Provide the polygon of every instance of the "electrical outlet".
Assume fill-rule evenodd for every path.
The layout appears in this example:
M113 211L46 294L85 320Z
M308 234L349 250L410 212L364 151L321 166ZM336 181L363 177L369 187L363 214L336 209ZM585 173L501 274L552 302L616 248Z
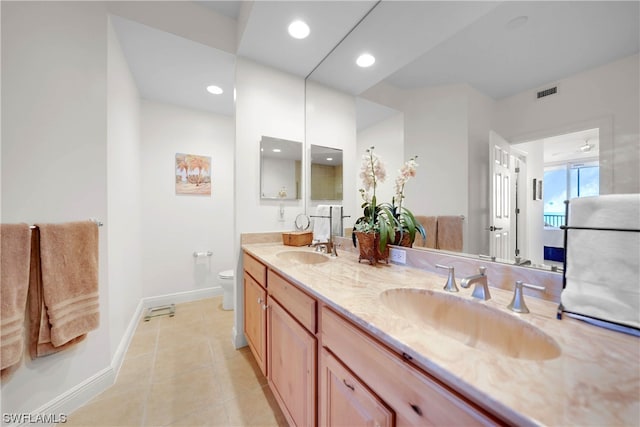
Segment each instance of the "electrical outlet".
M400 264L406 264L406 251L401 249L391 248L390 249L390 261Z

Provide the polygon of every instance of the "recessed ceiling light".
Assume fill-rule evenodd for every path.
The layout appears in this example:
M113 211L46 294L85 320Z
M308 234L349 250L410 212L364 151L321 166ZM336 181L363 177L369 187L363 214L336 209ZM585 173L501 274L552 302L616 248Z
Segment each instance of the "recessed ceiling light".
M365 67L369 67L375 63L375 59L372 55L367 53L363 53L358 57L356 61L357 65L364 68Z
M524 26L528 21L528 16L519 16L514 18L507 22L506 27L508 29L515 29Z
M218 95L223 93L223 89L215 85L211 85L206 88L209 93L213 94Z
M291 23L288 28L288 31L291 36L297 39L303 39L307 37L310 33L310 28L305 22L300 20L296 20Z
M329 157L325 159L328 161L332 161L334 159L330 157Z
M272 151L276 153L282 152L281 151L281 149L276 148L275 147Z

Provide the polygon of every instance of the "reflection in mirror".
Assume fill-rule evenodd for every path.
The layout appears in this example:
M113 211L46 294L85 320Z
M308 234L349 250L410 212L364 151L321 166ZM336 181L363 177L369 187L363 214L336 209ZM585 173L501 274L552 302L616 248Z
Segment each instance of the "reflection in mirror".
M496 205L489 183L495 183L495 173L501 173L502 207L515 220L515 209L521 210L503 243L514 243L503 251L506 262L547 269L544 233L547 198L555 194L546 169L561 160L564 153L588 152L599 164L599 194L640 192L639 128L638 55L640 48L638 2L579 1L573 2L458 2L421 1L415 2L380 2L332 52L307 80L349 95L388 106L402 112L402 143L395 148L406 156L418 155L419 171L411 187L405 190L414 215L464 215L464 252L478 258L478 254L490 255L490 244L497 236L489 207ZM492 130L506 142L502 163L509 170L495 171L490 160L489 134ZM372 68L355 67L355 58L364 47L377 57ZM599 135L595 137L575 137L594 128ZM535 200L532 193L533 179L544 184L537 187ZM374 144L377 150L389 141L387 137ZM593 96L594 89L607 96ZM358 144L364 133L358 129ZM318 102L309 96L308 105ZM346 169L357 166L345 163ZM552 162L544 160L551 154Z
M310 200L343 200L343 169L342 150L333 148L314 145L310 145Z
M300 142L281 139L271 137L263 136L260 145L261 167L261 199L295 200L301 198L302 178L302 143Z

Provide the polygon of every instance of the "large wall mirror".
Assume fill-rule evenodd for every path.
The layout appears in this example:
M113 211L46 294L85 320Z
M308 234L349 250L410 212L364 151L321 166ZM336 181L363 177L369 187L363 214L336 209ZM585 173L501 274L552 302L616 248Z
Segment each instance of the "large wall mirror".
M349 97L354 110L352 127L356 149L372 144L394 158L388 172L393 174L399 160L417 155L419 166L415 179L406 185L406 205L417 215L463 217L464 253L471 256L490 255L505 242L501 256L505 262L543 268L553 265L544 257L546 208L558 205L558 200L571 197L573 188L553 194L552 182L545 178L546 169L564 162L599 164L599 194L640 192L639 124L638 57L640 45L639 2L590 1L564 2L488 2L426 1L404 2L383 1L373 4L372 9L309 77L307 81L344 95L345 105ZM496 233L492 209L497 204L491 184L495 173L489 150L504 143L506 150L508 183L518 187L520 193L501 191L512 200L499 202L510 209L508 233ZM356 188L359 150L351 163L345 161L345 177L352 176ZM356 57L366 52L376 57L374 64L365 69L356 65ZM308 140L321 130L326 141L329 130L316 126L307 132ZM544 190L532 195L533 180L544 182ZM319 106L323 100L308 94L307 105ZM389 176L385 186L393 186L393 176ZM355 193L353 205L361 204ZM348 185L344 197L350 197Z
M334 148L326 147L315 145L310 145L310 199L314 201L324 200L331 201L339 201L343 199L343 157L342 150Z
M302 142L286 140L267 136L262 136L260 143L261 172L260 195L261 199L296 200L301 198L302 178Z

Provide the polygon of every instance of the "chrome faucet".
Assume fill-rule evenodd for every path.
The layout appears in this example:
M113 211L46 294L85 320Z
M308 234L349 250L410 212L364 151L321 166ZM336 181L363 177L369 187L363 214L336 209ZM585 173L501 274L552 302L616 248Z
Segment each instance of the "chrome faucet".
M457 292L459 291L456 284L455 279L454 267L452 266L448 266L437 264L436 265L437 268L446 269L448 270L448 274L447 281L443 289L446 291L451 292Z
M337 257L338 256L336 248L337 245L334 243L332 238L330 236L330 240L326 242L317 242L312 244L311 246L316 248L316 251L319 252L323 253L328 254L331 256Z
M529 313L530 311L525 303L523 291L523 287L525 287L542 291L545 290L545 287L528 284L518 280L515 282L514 293L511 303L508 305L508 309L518 313Z
M472 293L472 297L484 300L492 299L489 291L488 282L486 274L486 267L482 266L479 269L479 274L467 277L462 280L460 284L461 288L468 288L472 285L476 285L475 286Z

